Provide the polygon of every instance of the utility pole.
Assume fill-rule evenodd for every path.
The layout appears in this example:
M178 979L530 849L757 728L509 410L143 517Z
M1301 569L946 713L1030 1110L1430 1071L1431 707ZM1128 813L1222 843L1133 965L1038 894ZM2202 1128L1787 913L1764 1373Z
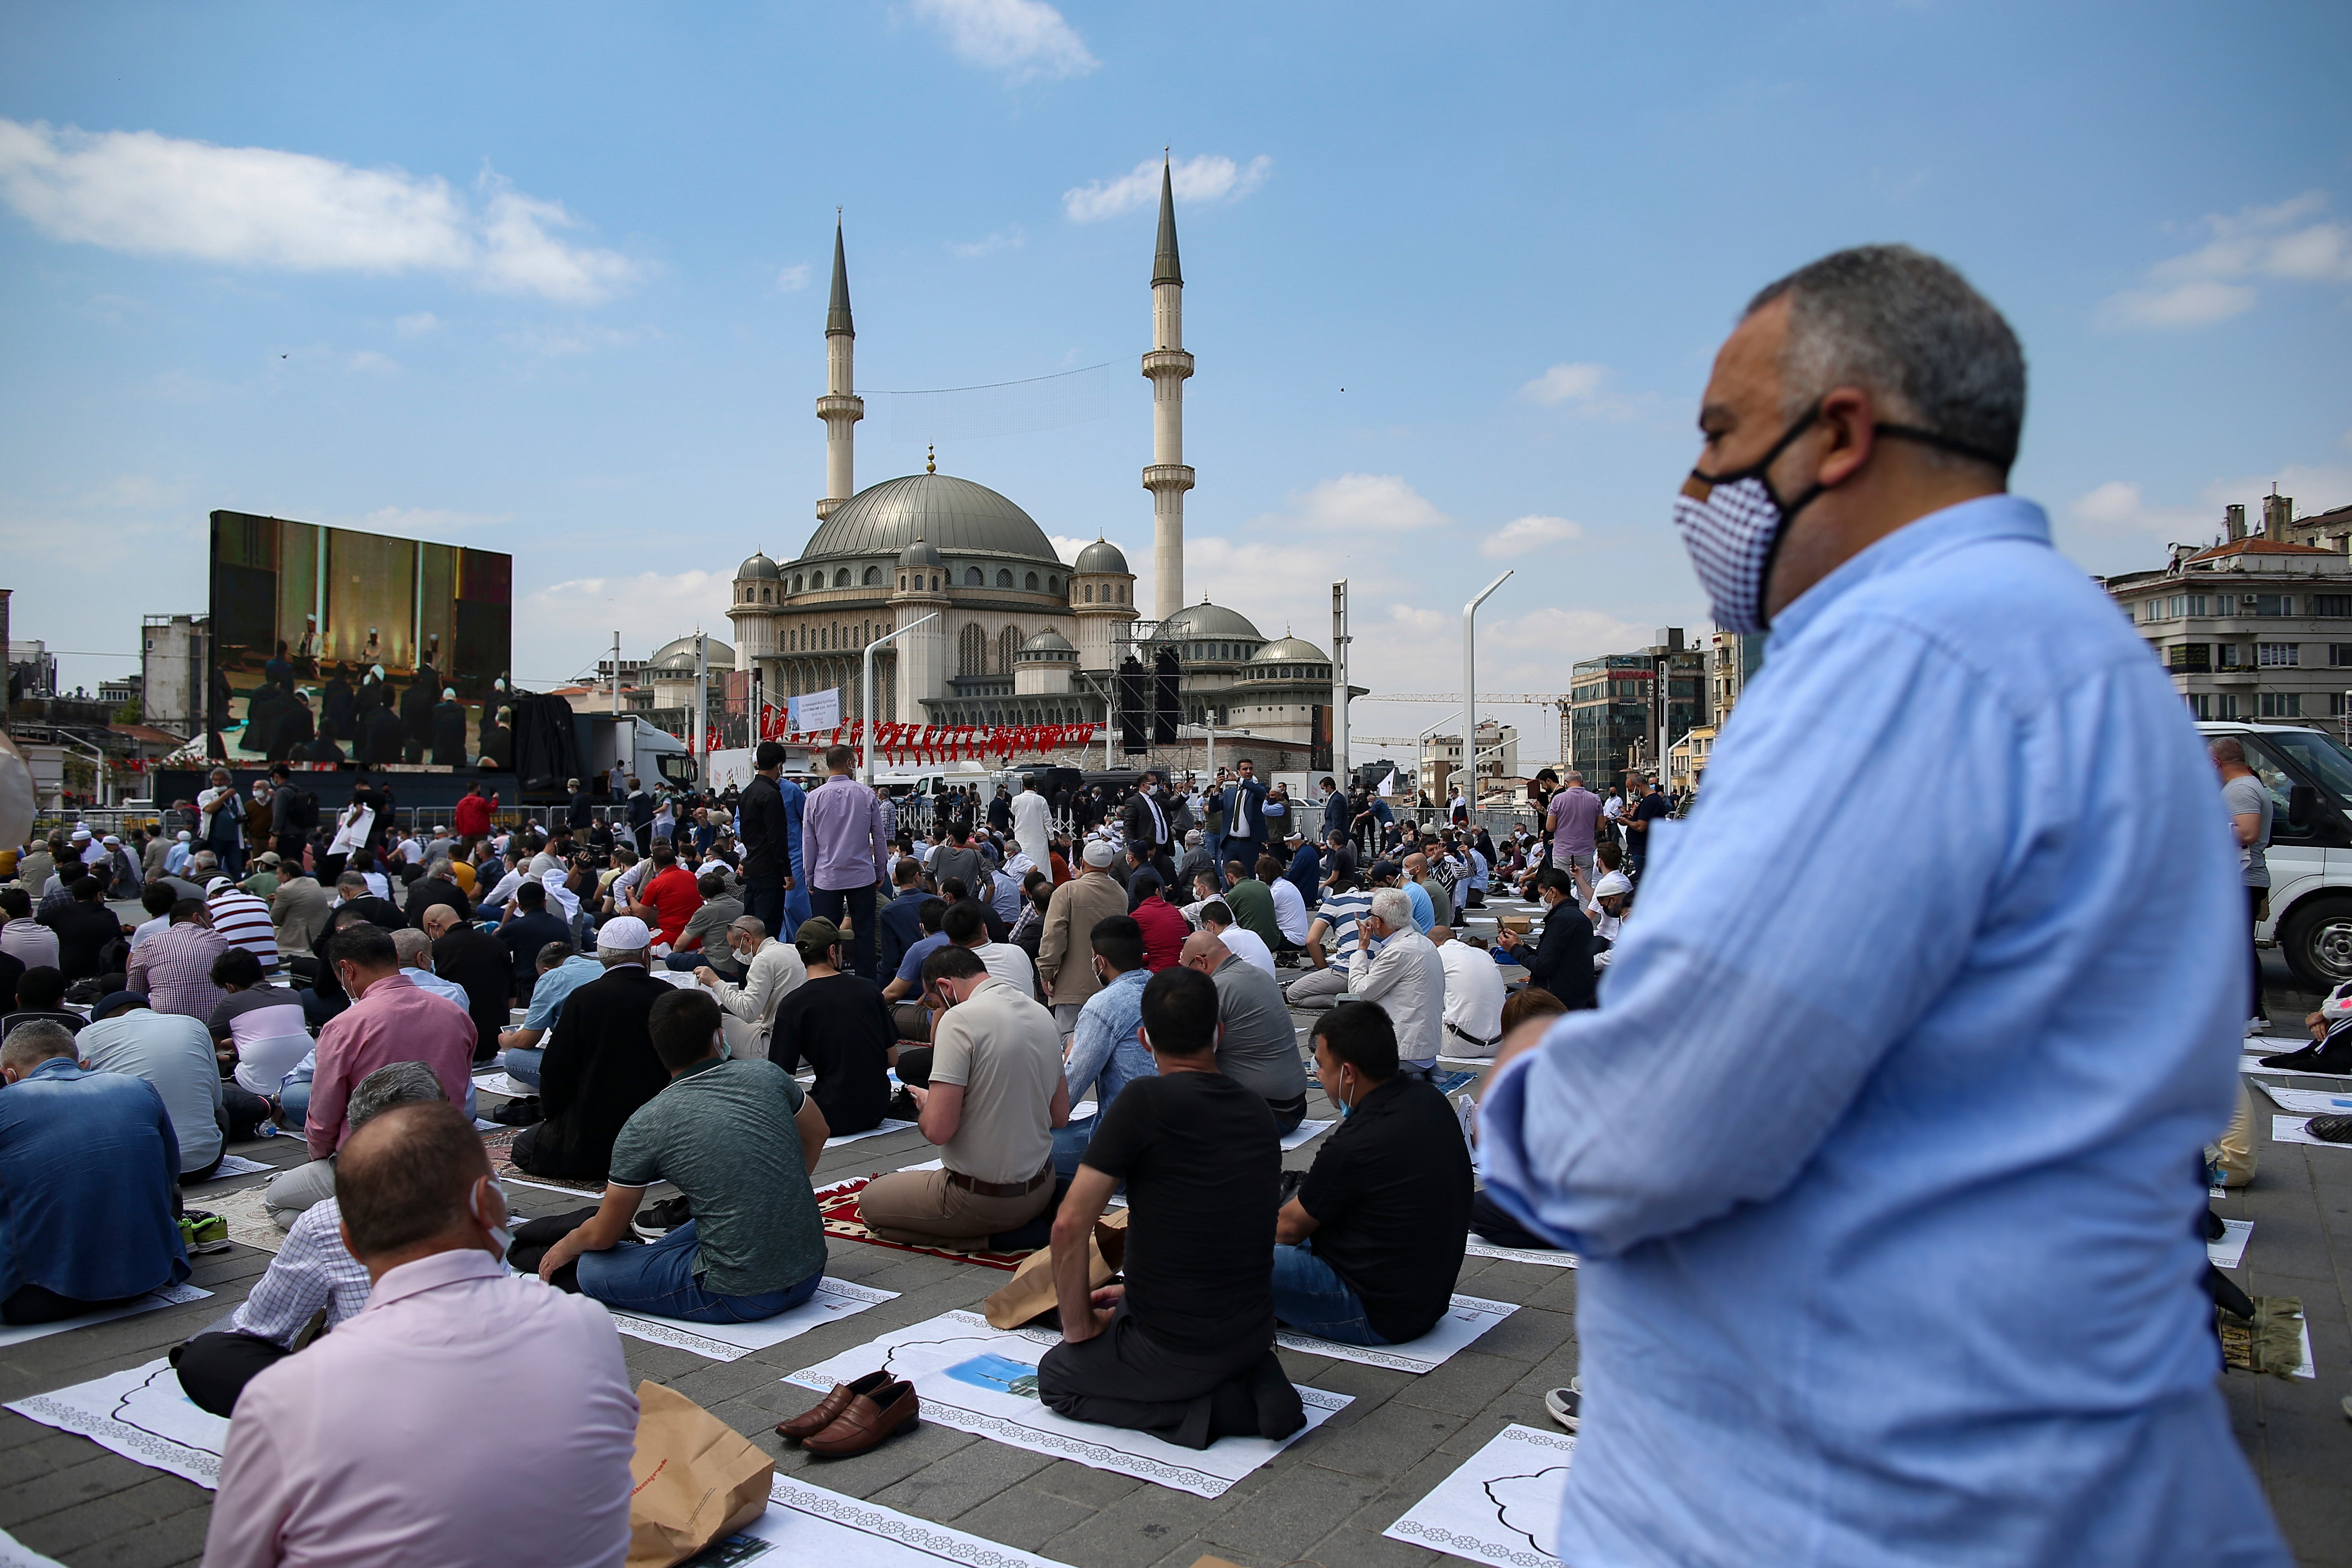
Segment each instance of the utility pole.
M709 784L708 755L708 693L707 637L698 626L696 632L696 684L695 732L692 753L697 759L697 782L698 786L707 787Z
M1475 704L1475 616L1478 607L1514 574L1507 569L1465 605L1463 613L1462 761L1471 770L1471 783L1464 796L1475 808L1476 789Z
M1348 606L1349 579L1340 579L1332 584L1332 631L1334 679L1332 696L1333 771L1344 788L1349 781L1350 761L1349 654Z

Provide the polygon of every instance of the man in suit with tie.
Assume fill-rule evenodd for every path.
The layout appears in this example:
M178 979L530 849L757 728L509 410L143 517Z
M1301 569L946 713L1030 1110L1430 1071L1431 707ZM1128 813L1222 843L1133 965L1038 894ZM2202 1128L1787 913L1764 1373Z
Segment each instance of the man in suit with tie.
M1254 763L1245 758L1237 764L1235 781L1222 792L1221 800L1223 830L1218 856L1220 864L1240 859L1244 865L1255 868L1257 858L1265 852L1266 786L1255 779Z

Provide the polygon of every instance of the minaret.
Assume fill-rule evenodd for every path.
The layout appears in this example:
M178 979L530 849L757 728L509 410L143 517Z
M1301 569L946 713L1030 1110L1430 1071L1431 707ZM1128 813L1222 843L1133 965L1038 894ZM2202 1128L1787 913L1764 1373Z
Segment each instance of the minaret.
M1183 496L1195 484L1194 470L1182 462L1182 382L1193 374L1194 358L1181 348L1181 279L1173 208L1171 169L1164 160L1158 240L1152 280L1154 347L1141 357L1141 374L1152 382L1154 401L1153 462L1142 470L1142 484L1154 497L1154 618L1163 621L1183 608Z
M854 425L864 416L864 404L854 391L854 327L847 283L842 232L838 210L829 307L826 321L827 393L816 401L816 415L826 424L827 495L816 503L816 515L822 521L854 493Z

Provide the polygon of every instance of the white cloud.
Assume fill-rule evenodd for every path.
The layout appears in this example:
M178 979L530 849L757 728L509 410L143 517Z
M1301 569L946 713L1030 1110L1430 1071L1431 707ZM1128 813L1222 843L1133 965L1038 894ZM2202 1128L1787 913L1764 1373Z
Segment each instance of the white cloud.
M615 252L572 247L551 232L578 225L560 204L524 195L488 170L477 180L472 200L438 176L418 177L397 169L365 170L317 156L263 148L229 148L145 132L89 132L0 119L0 198L49 237L139 255L186 257L219 264L383 274L437 272L496 290L532 294L562 303L589 304L609 297L639 275L638 265Z
M1016 224L971 242L950 242L947 247L953 255L968 259L978 258L1002 251L1022 249L1025 244L1025 234L1022 226Z
M1521 396L1546 405L1588 402L1598 395L1609 374L1607 367L1594 363L1554 363L1539 376L1524 384L1520 390Z
M1168 165L1175 196L1189 205L1238 200L1262 186L1270 174L1273 159L1262 154L1241 166L1226 156L1204 154ZM1159 195L1163 164L1160 161L1148 159L1125 174L1066 190L1063 198L1070 220L1088 224L1154 203Z
M399 317L394 323L396 331L403 336L411 337L420 336L438 330L443 324L440 319L431 311L422 311Z
M2250 527L2260 527L2263 499L2275 484L2280 492L2294 499L2298 518L2352 502L2352 467L2328 464L2287 464L2273 472L2217 479L2204 484L2196 491L2196 505L2151 504L2137 482L2109 479L2076 499L2065 509L2069 517L2097 531L2125 534L2139 543L2209 542L2221 532L2226 505L2245 505Z
M1582 537L1582 526L1568 519L1543 515L1529 515L1512 520L1480 542L1481 553L1498 558L1515 556Z
M782 268L776 276L776 287L782 292L795 292L806 288L812 280L813 269L811 264L802 263Z
M2150 267L2147 286L2118 292L2104 304L2103 318L2112 325L2166 328L2204 325L2230 319L2252 308L2258 299L2257 280L2352 284L2352 224L2313 220L2326 207L2326 194L2314 190L2273 205L2247 207L2233 215L2209 215L2194 226L2210 237L2196 249Z
M1043 0L911 0L915 15L941 31L952 51L966 63L989 70L1002 72L1012 81L1074 77L1093 71L1100 65L1059 11Z
M1260 520L1279 527L1304 527L1335 532L1393 534L1448 524L1452 520L1399 476L1350 473L1323 481L1292 499L1286 514Z
M726 612L732 595L730 567L717 572L698 570L677 574L645 572L635 575L571 579L524 593L516 599L515 652L519 668L543 674L585 668L610 653L610 638L616 629L622 634L625 657L640 658L668 640L692 632L697 626L731 645L735 639Z
M347 369L356 373L388 374L396 372L401 368L397 361L375 350L362 350L352 354L347 361Z
M1066 564L1075 564L1078 552L1097 541L1095 537L1048 534L1048 538L1060 560ZM1122 542L1112 542L1129 561L1131 570L1139 561L1147 568L1150 563L1150 549L1148 545L1139 548Z

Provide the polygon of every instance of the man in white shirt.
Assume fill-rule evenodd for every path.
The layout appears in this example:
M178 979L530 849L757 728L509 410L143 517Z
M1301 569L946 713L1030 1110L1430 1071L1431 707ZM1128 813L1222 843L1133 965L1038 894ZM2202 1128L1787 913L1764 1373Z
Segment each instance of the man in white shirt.
M91 1022L76 1036L75 1046L81 1062L90 1070L121 1073L146 1079L161 1097L179 1142L182 1185L209 1178L225 1152L226 1124L218 1064L211 1035L201 1018L153 1012L145 997L125 990L102 998L92 1009Z
M1235 923L1231 908L1221 897L1205 900L1197 907L1199 930L1218 937L1232 954L1277 978L1274 956L1262 939L1246 928Z
M1389 1015L1396 1034L1402 1067L1428 1073L1441 1052L1446 972L1435 949L1415 924L1411 899L1402 888L1383 887L1373 894L1370 911L1358 921L1358 947L1349 958L1349 990L1354 999L1378 1002ZM1381 943L1376 955L1371 944Z
M59 949L56 932L32 919L32 900L28 891L21 887L0 889L0 912L5 912L5 925L0 928L0 952L18 959L26 969L58 966Z
M741 984L730 983L705 965L693 971L695 981L709 991L722 1010L721 1033L733 1058L768 1059L774 1017L782 999L807 981L805 966L794 944L767 935L763 921L746 914L730 923L724 940L746 975Z
M1507 993L1497 966L1488 952L1456 939L1450 926L1438 925L1429 934L1444 971L1444 1037L1440 1054L1454 1058L1482 1059L1493 1057L1501 1038L1501 1014Z
M1303 948L1307 939L1310 921L1300 889L1285 875L1265 876L1262 871L1261 879L1269 889L1277 927L1285 942L1294 947Z
M971 950L985 965L991 975L1016 990L1022 996L1035 998L1034 969L1027 952L1013 944L990 942L981 904L967 899L952 904L943 915L940 928L950 944Z
M1024 855L1036 867L1050 865L1050 805L1043 795L1036 791L1031 780L1024 774L1021 792L1013 797L1012 809L1014 835ZM1006 869L1010 875L1013 868L1008 864Z

